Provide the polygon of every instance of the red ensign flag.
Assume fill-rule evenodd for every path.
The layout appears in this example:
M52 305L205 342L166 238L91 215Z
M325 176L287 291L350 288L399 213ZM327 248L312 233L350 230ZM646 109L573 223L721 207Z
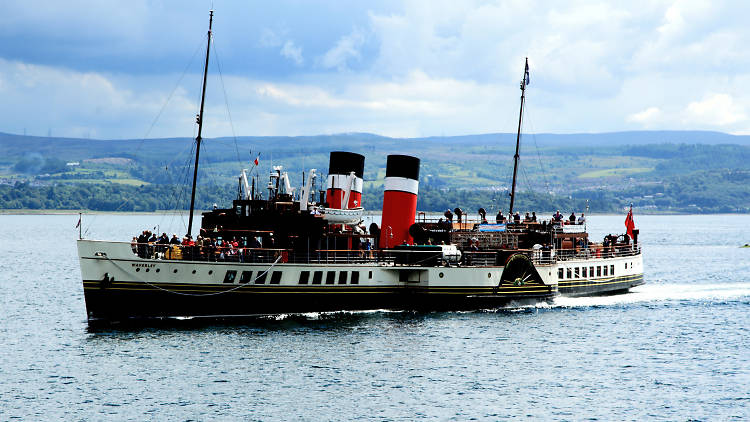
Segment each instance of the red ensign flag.
M633 216L632 206L631 206L626 218L625 223L627 233L632 239L633 235L633 231L635 227Z

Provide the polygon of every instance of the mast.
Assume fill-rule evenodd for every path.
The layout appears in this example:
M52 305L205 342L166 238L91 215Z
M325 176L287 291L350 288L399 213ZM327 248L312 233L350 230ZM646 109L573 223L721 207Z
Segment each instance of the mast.
M520 136L521 130L522 120L525 98L525 88L529 81L529 72L528 59L526 57L524 73L520 86L522 93L521 98L516 146L514 158L514 165L512 185L509 214L509 220L512 218L515 199L515 195L517 176L519 157Z
M196 151L191 196L189 219L187 235L191 235L192 228L194 208L199 159L203 118L206 88L208 66L212 31L212 26L213 10L210 10L209 26L207 44L206 55L204 69L201 101L199 113L197 119L198 127L198 131L196 139Z

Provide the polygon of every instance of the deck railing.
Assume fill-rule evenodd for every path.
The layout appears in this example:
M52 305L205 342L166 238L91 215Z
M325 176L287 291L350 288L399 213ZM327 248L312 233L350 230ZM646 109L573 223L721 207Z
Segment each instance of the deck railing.
M144 259L165 260L178 260L212 262L267 263L273 262L307 264L358 264L365 263L404 266L438 266L443 265L482 266L497 266L498 250L462 251L460 260L451 259L447 261L441 250L320 250L304 252L285 249L256 248L205 247L191 246L136 243L129 243L134 254ZM623 246L616 245L608 248L591 248L544 250L540 249L526 250L514 250L515 253L526 254L536 265L548 265L560 261L597 258L614 258L639 255L641 251L640 246L627 245Z
M560 249L556 250L557 261L565 261L579 259L602 258L615 258L631 256L635 256L641 254L641 247L633 245L614 245L616 246L589 248L567 249Z

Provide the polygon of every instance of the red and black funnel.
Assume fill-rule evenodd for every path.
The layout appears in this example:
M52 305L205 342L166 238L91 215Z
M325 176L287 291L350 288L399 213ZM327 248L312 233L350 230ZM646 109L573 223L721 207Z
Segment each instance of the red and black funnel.
M355 178L352 184L349 200L348 208L358 207L362 206L361 200L363 185L363 176L365 157L356 153L340 151L333 151L330 154L326 196L326 201L329 207L338 209L343 208L342 203L350 172L355 172Z
M419 170L420 160L415 157L403 155L388 155L387 161L383 203L380 243L380 248L390 248L405 243L412 243L413 239L409 233L409 228L415 221L417 205Z

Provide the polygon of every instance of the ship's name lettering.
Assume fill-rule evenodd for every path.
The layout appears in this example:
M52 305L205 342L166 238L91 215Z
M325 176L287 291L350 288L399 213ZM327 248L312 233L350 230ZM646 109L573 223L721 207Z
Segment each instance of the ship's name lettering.
M150 268L155 266L155 264L137 263L131 263L132 267L146 267Z

